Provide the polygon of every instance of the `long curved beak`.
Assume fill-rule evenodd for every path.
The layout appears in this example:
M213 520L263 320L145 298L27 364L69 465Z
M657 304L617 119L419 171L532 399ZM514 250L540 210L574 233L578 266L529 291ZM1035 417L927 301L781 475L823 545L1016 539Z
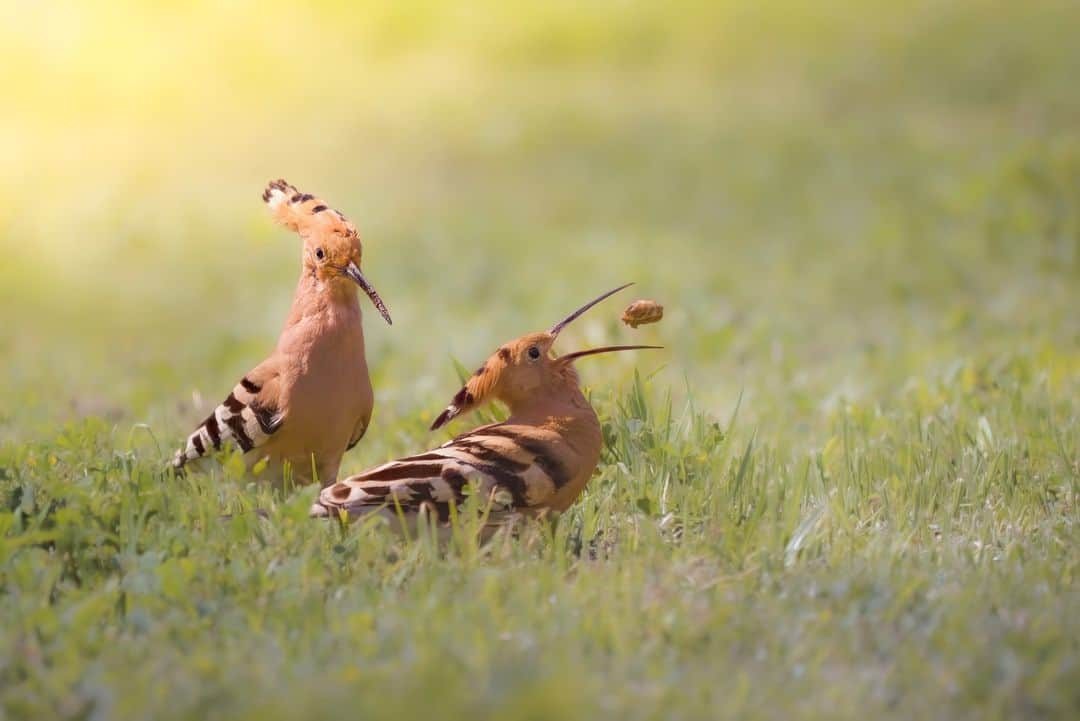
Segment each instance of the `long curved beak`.
M557 362L564 362L568 363L580 358L587 356L612 352L643 349L663 349L663 346L645 345L617 345L615 346L606 346L574 352L566 354L557 358Z
M588 310L600 302L612 295L634 284L631 282L618 287L612 290L607 292L586 304L552 327L549 333L554 338L568 325Z
M392 325L391 317L385 304L375 289L367 280L355 262L350 261L343 271L345 275L354 281L367 295L389 325Z

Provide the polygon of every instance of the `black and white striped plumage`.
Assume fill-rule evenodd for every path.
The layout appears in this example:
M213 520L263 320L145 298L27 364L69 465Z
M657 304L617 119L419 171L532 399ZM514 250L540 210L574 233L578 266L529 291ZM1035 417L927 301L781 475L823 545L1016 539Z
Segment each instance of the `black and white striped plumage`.
M564 445L558 433L541 427L500 423L477 428L429 452L392 461L341 481L323 490L311 513L317 516L336 515L343 511L354 517L382 511L390 518L397 517L398 508L408 518L426 509L442 522L448 521L451 503L461 506L469 492L474 492L500 512L525 512L542 508L571 478Z
M223 403L217 406L211 414L190 434L184 448L176 452L172 466L179 471L188 463L221 448L226 443L232 443L245 454L262 446L281 426L282 417L271 405L259 400L264 387L246 376L235 387Z
M249 469L257 468L262 479L283 483L325 483L336 479L344 452L358 442L369 426L375 400L368 369L358 289L366 294L388 323L392 322L385 304L362 270L363 247L356 227L321 199L279 179L269 183L262 196L274 220L301 236L300 276L289 312L273 351L242 379L225 401L196 428L172 460L178 470L228 443L240 448Z
M574 363L578 358L617 351L640 349L648 346L606 346L553 357L552 346L560 330L590 308L625 285L588 302L547 332L531 333L501 346L478 368L432 425L432 430L492 399L506 404L510 414L505 422L478 427L431 451L393 461L325 487L310 512L315 517L345 516L354 518L375 513L412 522L425 515L446 524L454 507L463 504L472 490L487 507L485 532L517 515L535 516L566 511L578 498L598 464L603 441L599 419L581 389Z

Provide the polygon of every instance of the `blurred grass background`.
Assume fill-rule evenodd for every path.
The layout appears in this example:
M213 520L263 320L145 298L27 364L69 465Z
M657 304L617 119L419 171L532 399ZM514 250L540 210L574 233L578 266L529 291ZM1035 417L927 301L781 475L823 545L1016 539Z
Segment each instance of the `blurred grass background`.
M396 311L394 330L367 324L383 419L434 412L454 386L448 356L471 363L506 338L546 325L584 298L627 279L668 304L668 321L647 339L670 344L668 381L689 383L709 406L726 412L741 391L781 393L812 422L822 396L873 393L973 346L1076 349L1077 256L1080 93L1073 88L1080 61L1067 36L1076 17L1074 3L920 3L673 3L442 4L106 3L15 3L5 5L0 71L8 96L2 134L3 316L11 382L4 385L5 436L25 437L30 421L68 418L71 401L105 407L120 417L170 425L192 389L215 397L269 347L291 297L298 243L271 226L257 197L267 179L281 175L357 217L366 240L368 271ZM590 320L589 341L615 335L614 308Z
M652 379L643 395L655 404L668 392L724 424L739 406L730 449L705 432L681 436L675 454L629 472L650 450L639 445L610 452L585 512L623 529L653 515L662 464L705 464L684 505L718 511L677 559L651 540L635 545L597 581L627 588L662 566L705 563L730 580L756 568L726 613L751 613L737 628L750 636L766 634L768 612L790 620L803 604L784 595L782 581L818 588L817 571L782 570L803 518L798 505L760 537L724 515L717 498L765 509L786 478L802 497L826 498L828 471L877 469L834 501L875 515L892 487L894 520L862 555L829 536L814 547L832 582L888 586L896 538L933 538L922 512L958 519L947 462L921 470L914 448L961 465L967 451L1010 439L1017 477L1036 484L1011 512L957 531L965 548L990 527L1034 560L999 579L974 560L894 561L924 583L940 572L967 578L945 613L966 618L982 593L1001 601L1015 592L1061 641L990 672L943 663L941 687L923 697L953 719L979 710L1038 717L1076 709L1077 654L1074 583L1080 343L1080 6L1068 0L927 2L472 2L6 2L0 3L0 81L5 89L0 130L0 429L9 487L63 495L74 479L125 457L143 472L143 505L153 507L151 473L194 423L273 345L297 276L298 240L270 224L258 194L278 176L326 199L356 221L365 240L365 270L392 309L391 329L364 305L378 424L343 467L353 471L432 441L422 430L458 386L452 358L471 367L507 338L546 326L595 294L629 279L668 308L664 323L632 332L617 324L618 300L589 314L561 346L637 341L663 343L667 351L583 362L613 440L636 438L657 416L627 399L634 367ZM814 710L920 710L916 682L891 684L851 652L865 694L834 697L835 669L813 665L839 631L825 622L808 643L798 688ZM671 684L700 689L669 711L793 712L798 698L776 690L789 681L746 642L764 685L732 680L730 704L709 706L708 673L680 663L698 657L685 639L652 649L652 663L673 653ZM654 716L661 690L603 694L555 620L530 618L553 635L531 641L583 681L570 697L584 714L622 709ZM376 614L401 603L404 627L423 627L424 599L451 599L449 574L483 585L482 573L431 560L422 583L358 591ZM499 609L533 601L508 590L521 575L535 579L537 598L562 588L561 563L519 559L493 566L487 598ZM284 518L296 539L265 553L327 553L325 534ZM324 673L331 658L322 646L260 679ZM545 685L515 678L523 712L552 708ZM119 688L106 669L128 657L71 646L71 668L103 653L100 688ZM209 489L230 481L235 502L245 487L227 476L203 481L205 497L163 496L171 503L221 504ZM564 602L586 610L601 590L580 580ZM688 595L669 621L680 630L704 613ZM1004 697L961 691L987 678L1011 679ZM1032 600L1024 573L1045 574L1057 592ZM607 613L626 624L655 605L629 602ZM865 467L852 457L851 427L877 460ZM988 504L1003 465L977 469ZM809 457L826 469L813 493L801 472ZM366 572L321 580L316 597L339 582L371 583ZM208 588L244 609L259 593ZM35 708L24 677L9 713ZM158 707L162 694L129 698L131 713ZM988 649L956 641L950 653L970 661ZM233 554L245 529L206 543ZM370 656L408 665L395 642ZM757 479L752 488L715 490L721 479ZM533 674L525 643L510 666ZM137 552L171 555L157 536ZM620 666L607 681L650 675ZM456 620L476 624L483 609L469 607ZM943 429L939 438L920 435L932 419ZM919 680L917 644L906 671ZM72 475L47 473L56 456ZM918 490L923 471L941 487ZM491 669L494 653L465 667ZM236 657L257 652L237 641Z

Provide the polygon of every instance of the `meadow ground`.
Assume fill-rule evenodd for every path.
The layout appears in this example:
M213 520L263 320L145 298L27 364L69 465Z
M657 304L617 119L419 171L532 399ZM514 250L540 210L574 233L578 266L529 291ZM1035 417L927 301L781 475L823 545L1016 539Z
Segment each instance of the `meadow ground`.
M0 8L0 75L6 90L0 156L0 718L606 718L1076 718L1080 711L1077 495L1080 477L1080 12L1075 2L831 2L522 4L354 3L18 3ZM328 199L357 221L366 240L366 270L395 315L392 329L364 306L377 403L372 432L345 460L349 472L446 439L425 429L458 386L455 361L471 368L505 339L547 326L587 298L629 279L669 309L663 323L631 331L617 324L620 301L597 308L559 342L564 350L607 342L660 342L666 351L593 358L579 364L606 429L604 458L583 499L556 525L479 548L461 538L444 551L367 526L345 529L305 518L313 488L278 495L243 476L234 457L215 470L174 481L162 468L187 431L273 343L297 274L298 240L270 224L258 195L278 175Z

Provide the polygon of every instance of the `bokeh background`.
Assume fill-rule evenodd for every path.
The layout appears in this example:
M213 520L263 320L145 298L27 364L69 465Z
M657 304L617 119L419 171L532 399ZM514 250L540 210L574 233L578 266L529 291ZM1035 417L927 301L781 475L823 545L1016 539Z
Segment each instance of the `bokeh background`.
M594 313L565 345L618 340L664 343L666 355L591 361L586 378L641 368L725 416L743 392L745 412L811 424L840 397L863 397L1001 351L1066 355L1058 372L1074 371L1078 332L1080 148L1080 54L1072 37L1080 12L1073 2L572 2L530 3L5 2L0 11L0 79L6 89L0 135L1 324L0 436L20 439L80 413L102 414L120 425L146 421L173 439L269 349L287 308L297 272L298 241L272 226L258 197L267 179L283 176L355 217L366 240L366 270L394 311L393 329L366 313L381 420L430 419L456 385L451 358L470 366L505 339L546 325L581 301L628 279L640 285L624 297L655 297L669 308L664 324L635 333L616 326L620 300ZM784 394L782 405L752 403L757 393Z
M343 712L426 717L434 699L448 718L778 718L1076 718L1077 702L1077 496L1080 468L1080 4L1072 0L796 0L471 2L0 0L0 501L0 717L339 718ZM377 404L373 429L342 466L351 472L440 440L425 429L458 387L457 363L471 369L505 339L546 327L589 298L631 279L639 286L590 312L559 340L561 350L614 342L660 343L667 350L581 361L609 440L597 477L552 538L439 553L366 529L346 532L305 519L311 489L283 496L249 481L235 462L176 482L161 469L187 433L273 345L298 276L299 240L269 221L259 194L277 176L324 198L357 223L365 240L365 271L394 313L388 328L362 299ZM617 322L624 301L651 296L667 306L664 322L632 331ZM244 513L254 505L269 509L268 523Z

